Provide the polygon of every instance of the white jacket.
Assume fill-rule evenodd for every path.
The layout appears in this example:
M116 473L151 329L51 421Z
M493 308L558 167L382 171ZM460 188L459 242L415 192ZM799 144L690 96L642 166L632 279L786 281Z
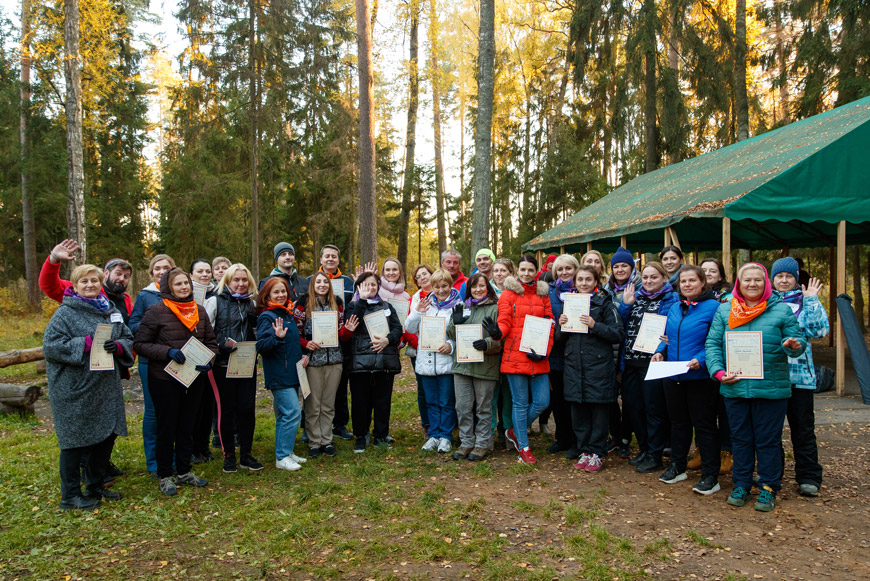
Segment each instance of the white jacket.
M451 350L449 354L442 354L435 352L417 350L415 368L416 373L423 376L452 375L454 342L445 336L445 342L450 344ZM445 318L445 330L452 313L452 309L444 309L439 311L435 305L431 303L425 315L416 310L416 304L414 304L406 321L406 328L407 332L419 335L420 324L423 316L435 316Z

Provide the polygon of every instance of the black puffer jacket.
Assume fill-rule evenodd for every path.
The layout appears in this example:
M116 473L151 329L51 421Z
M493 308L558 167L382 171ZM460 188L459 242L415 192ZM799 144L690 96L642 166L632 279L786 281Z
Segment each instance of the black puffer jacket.
M216 306L214 328L217 343L220 350L217 360L218 365L226 366L229 358L229 350L225 346L226 339L231 339L236 342L255 341L255 332L257 321L254 302L250 299L235 299L228 287L224 287L222 291L216 298Z
M384 372L396 374L401 371L401 366L398 347L403 333L402 327L395 309L383 300L379 299L377 303L371 304L363 300L351 302L345 313L346 320L355 315L359 318L359 323L350 341L351 358L350 373L363 373ZM371 347L371 341L363 317L378 310L386 310L389 329L387 347L379 353L375 353Z
M609 296L599 292L592 297L590 307L590 315L596 323L586 334L556 332L556 340L565 342L564 396L567 401L579 403L610 403L618 400L615 380L616 372L612 345L623 341L624 330L616 308Z

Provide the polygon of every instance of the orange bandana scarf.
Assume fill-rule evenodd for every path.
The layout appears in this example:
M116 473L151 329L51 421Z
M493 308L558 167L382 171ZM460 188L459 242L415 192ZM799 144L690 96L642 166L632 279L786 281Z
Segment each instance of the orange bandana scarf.
M292 315L291 310L293 306L292 303L282 304L274 302L270 300L267 300L266 305L268 309L279 309L283 310L289 314L287 315Z
M318 271L318 272L322 273L328 277L328 278L333 279L338 278L342 276L340 269L336 268L336 270L335 274L331 274L328 272L324 270L323 266L321 266Z
M759 316L765 311L767 304L766 300L759 303L753 307L749 307L743 302L734 297L731 300L731 308L729 316L729 328L733 329L748 323Z
M170 309L189 331L193 332L199 321L199 315L198 306L194 301L178 302L163 297L163 303Z

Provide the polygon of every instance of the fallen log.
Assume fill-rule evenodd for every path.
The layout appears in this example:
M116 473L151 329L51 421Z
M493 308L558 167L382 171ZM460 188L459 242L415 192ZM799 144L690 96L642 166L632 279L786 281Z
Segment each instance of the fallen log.
M41 347L35 347L35 348L5 351L0 353L0 368L44 359L43 348Z
M37 400L41 394L41 388L37 385L18 385L14 384L0 383L0 404L4 404L13 407L25 407L32 406Z

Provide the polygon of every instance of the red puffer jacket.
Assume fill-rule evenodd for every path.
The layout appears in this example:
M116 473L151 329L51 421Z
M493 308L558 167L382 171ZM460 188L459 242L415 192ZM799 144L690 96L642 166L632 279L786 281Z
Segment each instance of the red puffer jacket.
M536 363L529 359L526 353L519 351L523 327L526 315L553 319L549 295L549 285L541 281L535 283L535 294L526 291L529 289L513 277L507 277L504 283L504 290L498 302L498 324L504 338L504 349L500 369L502 373L532 375L547 374L550 369L548 358ZM551 327L547 352L548 356L553 344L553 328Z

